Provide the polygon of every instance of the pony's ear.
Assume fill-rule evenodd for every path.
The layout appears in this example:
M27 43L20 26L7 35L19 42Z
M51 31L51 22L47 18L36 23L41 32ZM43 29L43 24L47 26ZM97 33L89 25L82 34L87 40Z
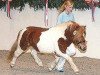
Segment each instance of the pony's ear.
M86 26L84 26L84 29L86 29Z
M86 29L86 26L81 26L85 29Z

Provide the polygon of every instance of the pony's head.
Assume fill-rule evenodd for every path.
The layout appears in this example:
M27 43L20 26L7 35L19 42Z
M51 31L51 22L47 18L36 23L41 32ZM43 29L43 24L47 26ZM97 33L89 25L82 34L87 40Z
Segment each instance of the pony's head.
M86 31L86 26L82 26L79 24L73 21L69 21L64 24L67 25L67 29L65 31L65 35L67 39L67 42L70 44L68 44L69 46L72 42L74 44L77 49L81 52L86 52L87 46L86 39L85 41Z
M80 26L77 28L78 29L73 32L74 36L73 38L73 42L76 48L81 52L86 52L87 48L87 43L85 39L86 35L86 26Z

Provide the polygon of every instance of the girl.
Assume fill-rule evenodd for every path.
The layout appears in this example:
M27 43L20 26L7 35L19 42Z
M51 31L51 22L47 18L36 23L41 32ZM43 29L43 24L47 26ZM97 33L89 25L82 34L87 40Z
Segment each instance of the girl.
M74 18L74 16L72 12L73 6L73 1L69 0L66 0L60 8L59 11L59 15L57 19L57 25L62 23L65 22L71 21L75 21ZM61 57L58 57L57 59L58 63L55 68L55 70L59 70L57 71L62 72L64 71L64 67L65 59ZM70 56L75 55L75 51L76 53L74 45L72 44L71 43L70 47L67 48L66 53Z

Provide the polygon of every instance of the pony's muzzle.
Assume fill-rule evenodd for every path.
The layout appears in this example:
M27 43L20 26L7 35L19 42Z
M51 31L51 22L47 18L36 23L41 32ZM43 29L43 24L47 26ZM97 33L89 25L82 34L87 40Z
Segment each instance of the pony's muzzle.
M81 48L82 53L85 53L87 49L87 47L82 47L84 48Z

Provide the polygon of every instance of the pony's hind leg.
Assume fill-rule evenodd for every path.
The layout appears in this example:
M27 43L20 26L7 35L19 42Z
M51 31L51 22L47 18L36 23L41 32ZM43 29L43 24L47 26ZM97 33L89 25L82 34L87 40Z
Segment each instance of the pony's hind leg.
M14 66L16 62L16 60L24 51L19 48L14 52L14 55L10 64L11 67L15 67Z
M37 53L37 51L32 49L31 51L31 55L32 55L35 61L39 66L43 66L42 61L38 58Z

